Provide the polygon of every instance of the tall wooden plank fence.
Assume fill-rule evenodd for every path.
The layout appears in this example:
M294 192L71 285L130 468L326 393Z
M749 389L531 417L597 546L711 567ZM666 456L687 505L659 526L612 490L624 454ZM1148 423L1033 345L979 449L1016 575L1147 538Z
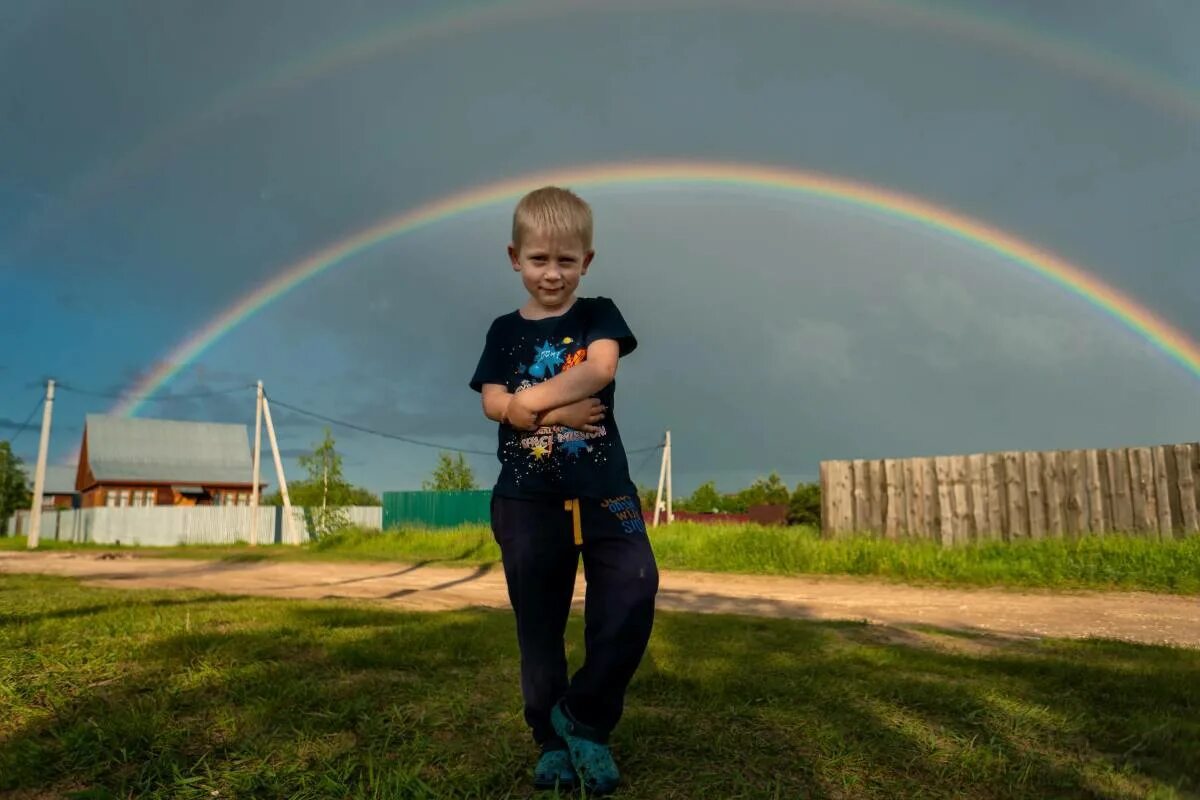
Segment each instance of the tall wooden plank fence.
M1200 443L1097 450L1007 452L898 459L827 461L820 464L823 534L869 533L888 538L928 538L947 545L976 541L1003 541L1071 537L1119 532L1164 539L1180 538L1200 533Z

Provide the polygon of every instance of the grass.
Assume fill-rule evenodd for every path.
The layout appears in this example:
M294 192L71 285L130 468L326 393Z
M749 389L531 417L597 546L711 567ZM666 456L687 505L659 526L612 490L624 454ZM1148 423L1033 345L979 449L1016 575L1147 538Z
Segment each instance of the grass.
M521 719L516 644L511 613L479 610L444 613L402 612L360 603L250 599L189 592L105 590L46 576L4 575L0 577L0 795L16 798L495 798L524 797L535 752ZM630 689L625 717L612 742L627 779L622 798L1159 798L1197 797L1200 783L1200 651L1100 641L1008 642L946 631L888 629L856 624L659 613L648 653ZM582 619L572 617L567 642L581 642ZM568 653L573 669L582 655L574 645Z
M985 543L947 549L927 541L890 541L865 537L825 540L809 527L778 528L748 525L719 526L677 523L650 532L655 552L662 569L783 575L852 575L918 584L1067 589L1115 589L1188 594L1200 594L1200 537L1166 541L1121 535L1004 543ZM317 560L434 561L472 566L498 561L499 552L488 527L467 526L446 531L402 530L383 533L353 529L301 547L249 547L245 545L214 547L141 548L140 552L152 555L244 560L270 558ZM0 549L24 548L24 539L0 538ZM46 541L46 547L75 547Z

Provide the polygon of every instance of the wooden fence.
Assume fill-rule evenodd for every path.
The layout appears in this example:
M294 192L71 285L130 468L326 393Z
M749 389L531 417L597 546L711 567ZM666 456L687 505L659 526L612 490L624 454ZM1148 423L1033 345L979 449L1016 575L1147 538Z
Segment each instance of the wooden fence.
M1057 538L1120 532L1167 539L1195 535L1200 529L1200 443L1102 450L1007 452L952 456L821 462L822 531L827 537L850 532L871 533L888 538L930 538L947 545L973 541Z

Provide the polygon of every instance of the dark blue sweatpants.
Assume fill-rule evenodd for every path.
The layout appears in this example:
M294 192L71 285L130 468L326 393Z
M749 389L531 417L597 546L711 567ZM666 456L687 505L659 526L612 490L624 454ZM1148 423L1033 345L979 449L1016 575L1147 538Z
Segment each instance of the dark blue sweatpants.
M643 656L652 630L658 573L636 494L603 500L584 498L578 500L578 530L583 544L576 545L576 515L563 501L532 501L493 496L491 509L493 534L500 547L510 600L515 614L521 661L521 681L526 720L538 745L557 738L550 723L550 710L562 697L574 718L606 735L615 727L623 712L625 692ZM568 682L564 637L581 553L586 583L585 612L585 661Z

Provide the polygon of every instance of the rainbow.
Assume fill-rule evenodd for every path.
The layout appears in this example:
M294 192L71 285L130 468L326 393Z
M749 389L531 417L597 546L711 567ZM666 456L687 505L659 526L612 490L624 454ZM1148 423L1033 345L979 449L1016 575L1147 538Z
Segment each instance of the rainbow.
M1077 266L997 228L919 198L872 185L808 171L743 163L687 161L652 161L593 165L527 174L461 191L392 216L342 239L290 265L227 308L175 348L125 394L109 413L134 416L151 396L244 320L305 282L390 239L491 204L512 201L530 189L551 183L582 189L616 185L732 186L787 190L923 225L998 255L1091 303L1155 346L1195 376L1200 378L1200 345L1123 293Z
M503 0L488 3L468 1L460 5L441 4L436 13L375 26L347 38L296 56L249 80L233 84L212 96L204 106L153 129L125 153L104 160L67 187L64 205L78 212L98 201L125 180L169 159L197 131L242 115L248 108L261 108L269 95L297 89L338 71L413 48L481 30L579 14L739 8L768 13L823 13L873 24L884 23L933 32L1025 58L1102 85L1116 93L1185 121L1200 120L1200 92L1183 82L1077 40L1051 34L1001 17L919 0L757 0L607 0ZM47 218L32 218L22 223L22 239L35 241L50 229Z

